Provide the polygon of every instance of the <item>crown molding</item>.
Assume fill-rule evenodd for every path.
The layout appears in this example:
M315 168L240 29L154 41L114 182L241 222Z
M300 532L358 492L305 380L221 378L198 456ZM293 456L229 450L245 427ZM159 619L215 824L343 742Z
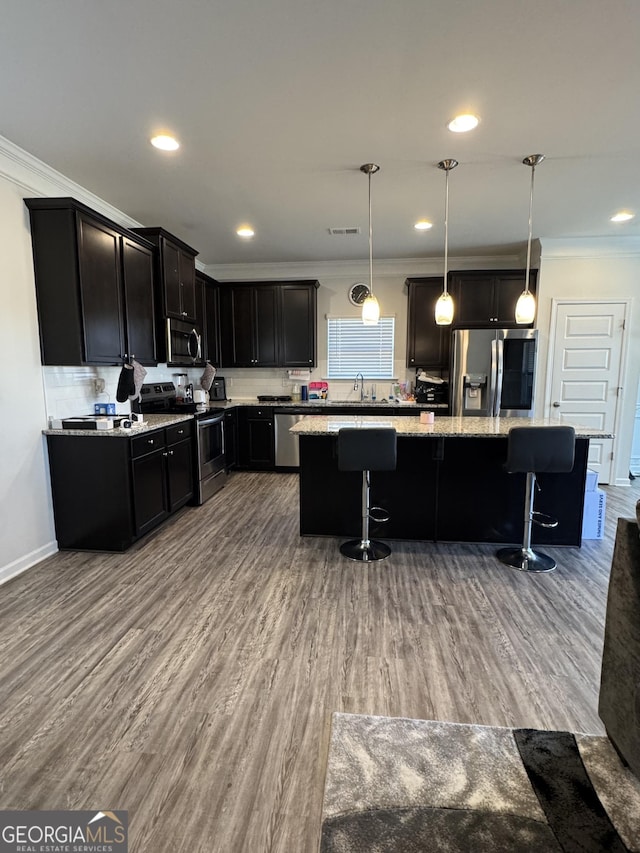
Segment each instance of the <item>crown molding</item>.
M132 218L37 158L22 149L4 137L0 136L0 176L16 185L29 195L45 197L70 196L86 204L98 212L124 227L133 227L144 225Z
M321 279L368 278L369 269L368 260L263 263L208 264L204 271L213 278L221 280L277 280L285 278L294 279ZM403 259L378 259L373 262L374 278L428 275L438 275L443 273L442 258L405 258ZM471 256L449 257L449 268L453 270L468 269L506 269L518 267L522 264L522 258L518 255L500 255L498 256Z
M540 238L542 261L550 259L585 259L638 258L640 254L640 236L616 236L612 237L572 238L565 239L557 238Z

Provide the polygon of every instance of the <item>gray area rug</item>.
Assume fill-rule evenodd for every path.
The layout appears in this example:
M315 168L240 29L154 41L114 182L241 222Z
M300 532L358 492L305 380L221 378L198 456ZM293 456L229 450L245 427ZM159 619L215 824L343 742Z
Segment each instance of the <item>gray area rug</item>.
M640 782L621 762L607 737L535 730L477 726L408 719L334 713L324 795L321 853L460 853L498 851L513 853L579 853L640 851Z

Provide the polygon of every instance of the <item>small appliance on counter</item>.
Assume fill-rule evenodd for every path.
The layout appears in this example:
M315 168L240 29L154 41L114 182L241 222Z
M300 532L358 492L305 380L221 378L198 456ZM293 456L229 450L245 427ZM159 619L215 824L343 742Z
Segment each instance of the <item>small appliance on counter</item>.
M179 374L174 374L176 400L178 404L193 403L193 384L189 382L188 374L184 373Z
M423 371L420 371L417 376L415 386L415 396L417 404L418 403L448 404L449 400L449 386L448 382L438 377L434 377L427 374Z
M216 376L213 380L212 384L209 390L209 397L210 401L227 401L226 392L225 379L224 377Z
M116 416L114 415L89 415L85 416L81 416L56 419L56 426L59 419L61 429L84 430L108 430L120 427L131 416L127 415Z

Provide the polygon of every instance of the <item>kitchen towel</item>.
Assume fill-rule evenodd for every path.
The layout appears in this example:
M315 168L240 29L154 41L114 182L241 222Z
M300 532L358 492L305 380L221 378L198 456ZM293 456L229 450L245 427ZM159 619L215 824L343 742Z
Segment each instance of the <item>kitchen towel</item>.
M134 388L133 392L128 395L128 400L139 400L141 388L145 377L147 373L146 369L132 358L131 364L133 371L133 378Z
M116 400L121 403L126 402L135 391L134 374L133 365L125 364L122 368L117 385Z
M200 379L200 384L203 390L209 392L213 383L216 373L216 368L207 361L205 367L204 371Z

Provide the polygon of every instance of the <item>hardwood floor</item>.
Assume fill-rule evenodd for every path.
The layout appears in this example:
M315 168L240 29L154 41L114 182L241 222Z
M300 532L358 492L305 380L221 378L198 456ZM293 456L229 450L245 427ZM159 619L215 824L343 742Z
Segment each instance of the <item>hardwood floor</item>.
M331 712L336 711L506 725L569 729L602 733L597 706L606 589L617 516L633 514L640 486L608 488L606 538L574 548L547 549L560 563L554 574L529 576L501 567L491 546L395 542L389 560L363 567L340 557L337 539L299 538L296 475L236 473L221 493L200 508L191 508L126 554L60 553L0 588L0 670L2 677L0 732L0 808L90 808L129 809L130 849L136 853L267 853L305 853L316 850Z

